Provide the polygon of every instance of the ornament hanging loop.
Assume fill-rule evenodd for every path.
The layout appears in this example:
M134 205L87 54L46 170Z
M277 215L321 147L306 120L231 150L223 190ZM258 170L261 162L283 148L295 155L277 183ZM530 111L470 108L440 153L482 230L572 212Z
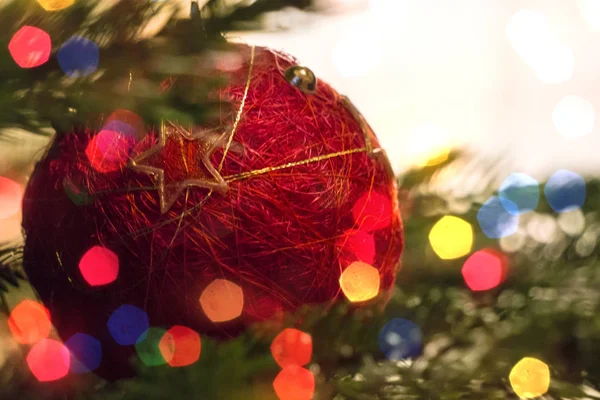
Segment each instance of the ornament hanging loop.
M287 82L301 91L308 94L312 94L316 92L317 84L317 79L314 73L309 68L297 65L289 67L285 72L284 76Z

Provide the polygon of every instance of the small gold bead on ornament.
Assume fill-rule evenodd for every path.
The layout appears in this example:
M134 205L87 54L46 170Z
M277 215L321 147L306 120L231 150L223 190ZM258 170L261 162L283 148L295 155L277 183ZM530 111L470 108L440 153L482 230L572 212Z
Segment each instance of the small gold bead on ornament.
M296 65L288 68L285 72L284 76L288 83L305 93L310 94L314 93L316 91L317 81L316 77L310 69L306 67Z

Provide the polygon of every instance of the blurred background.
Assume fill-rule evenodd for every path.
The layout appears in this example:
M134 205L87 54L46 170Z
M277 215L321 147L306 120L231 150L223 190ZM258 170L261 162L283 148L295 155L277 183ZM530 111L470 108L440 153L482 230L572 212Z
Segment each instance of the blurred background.
M595 111L600 108L600 10L600 0L412 0L316 0L317 12L289 9L266 15L262 32L228 33L229 40L270 47L291 54L341 93L349 96L376 132L401 182L401 197L407 242L399 284L406 293L396 299L397 306L415 310L416 320L426 321L426 311L439 306L421 305L420 293L451 285L465 289L459 271L464 257L479 248L475 255L492 248L514 256L511 265L515 289L504 297L517 300L516 291L523 289L522 299L534 304L526 318L519 306L514 306L514 327L517 319L539 321L540 330L522 334L534 343L552 320L556 327L571 326L543 313L570 311L585 318L599 315L600 297L595 289L581 289L595 277L600 228L595 200L599 196L600 134ZM33 163L47 145L49 137L12 130L0 138L0 244L21 238L20 199ZM552 285L560 283L577 292L583 306L579 311L561 295L527 284L544 286L547 276ZM1 367L9 353L19 350L3 323L0 328L0 360ZM470 317L476 314L468 297L456 297L455 302ZM9 307L33 295L27 285L8 301ZM519 346L535 345L524 340L505 346L519 353ZM182 17L189 17L189 0L180 0ZM563 279L561 272L577 268L580 273ZM469 155L441 165L458 151ZM538 182L546 182L548 177L541 206ZM497 269L506 268L503 257L496 257ZM499 347L477 347L480 355ZM543 302L557 299L556 311ZM422 284L401 286L411 279ZM570 259L574 254L583 260L580 264ZM557 266L551 274L547 274L548 265ZM508 368L499 364L502 377ZM161 25L160 17L149 31ZM581 326L592 325L582 318ZM490 196L500 188L499 197Z

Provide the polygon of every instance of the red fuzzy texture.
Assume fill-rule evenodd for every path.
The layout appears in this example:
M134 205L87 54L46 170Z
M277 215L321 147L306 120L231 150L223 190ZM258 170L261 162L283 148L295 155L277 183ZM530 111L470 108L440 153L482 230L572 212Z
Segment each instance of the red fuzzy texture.
M152 326L184 325L204 334L230 337L249 324L272 316L277 311L293 311L305 304L326 304L343 297L339 283L340 274L352 259L367 258L380 273L382 294L392 288L403 244L395 183L384 152L372 155L362 151L229 182L227 193L214 192L202 206L209 190L194 187L183 193L166 214L161 213L154 177L123 167L116 171L100 172L92 168L85 151L95 132L81 131L59 137L33 173L24 199L23 226L26 233L25 267L31 281L51 313L53 322L64 340L79 331L96 337L103 344L103 360L99 373L111 379L128 373L122 363L131 351L115 344L105 325L110 314L122 304L132 304L147 311ZM221 171L224 177L366 146L360 124L346 108L339 93L320 81L315 94L308 96L286 82L282 73L295 60L262 48L257 48L248 95L237 130ZM242 316L230 322L214 323L207 318L198 302L203 289L217 277L237 283L245 293ZM104 246L119 256L119 278L106 286L90 287L77 267L82 256L93 246ZM250 50L242 46L243 66L231 73L230 82L219 94L233 103L220 117L220 125L230 130L243 95L248 75ZM79 205L67 194L75 183L92 199ZM151 131L133 150L132 157L155 143L157 135ZM162 154L174 163L181 162L182 156L166 147ZM360 215L360 207L386 213L370 219ZM221 148L212 155L212 164L217 167L224 155ZM344 244L350 233L360 229L364 219L365 230ZM388 203L369 205L369 196ZM371 138L372 147L379 148L375 138ZM367 243L369 248L361 250L361 243Z

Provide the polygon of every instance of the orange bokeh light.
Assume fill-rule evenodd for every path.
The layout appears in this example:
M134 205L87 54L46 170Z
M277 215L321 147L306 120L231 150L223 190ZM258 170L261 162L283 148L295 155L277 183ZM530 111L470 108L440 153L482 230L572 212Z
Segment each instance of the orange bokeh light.
M209 319L214 322L225 322L236 318L241 315L244 303L244 297L241 287L234 283L224 279L216 279L205 288L200 297L200 303L203 310Z
M50 313L43 305L31 300L24 300L16 307L12 311L8 320L8 326L15 340L23 344L33 344L45 338L50 334L51 328Z
M273 356L278 365L284 368L290 365L294 365L303 366L309 363L312 356L312 338L310 334L292 328L288 328L279 333L273 341L270 348Z
M159 343L159 349L166 362L172 367L180 367L192 364L199 359L201 350L201 340L199 334L193 330L184 326L173 326L164 334Z
M372 266L363 262L358 261L353 263L344 270L340 278L340 286L345 296L352 302L361 302L369 300L377 296L380 288L380 278L378 270Z
M287 366L278 374L273 383L275 391L280 400L309 400L313 398L315 387L315 380L313 374L308 370L302 367L295 365Z
M43 339L32 347L26 359L28 366L35 377L42 382L54 381L62 378L68 374L70 366L70 354L69 350L64 344L52 339Z

